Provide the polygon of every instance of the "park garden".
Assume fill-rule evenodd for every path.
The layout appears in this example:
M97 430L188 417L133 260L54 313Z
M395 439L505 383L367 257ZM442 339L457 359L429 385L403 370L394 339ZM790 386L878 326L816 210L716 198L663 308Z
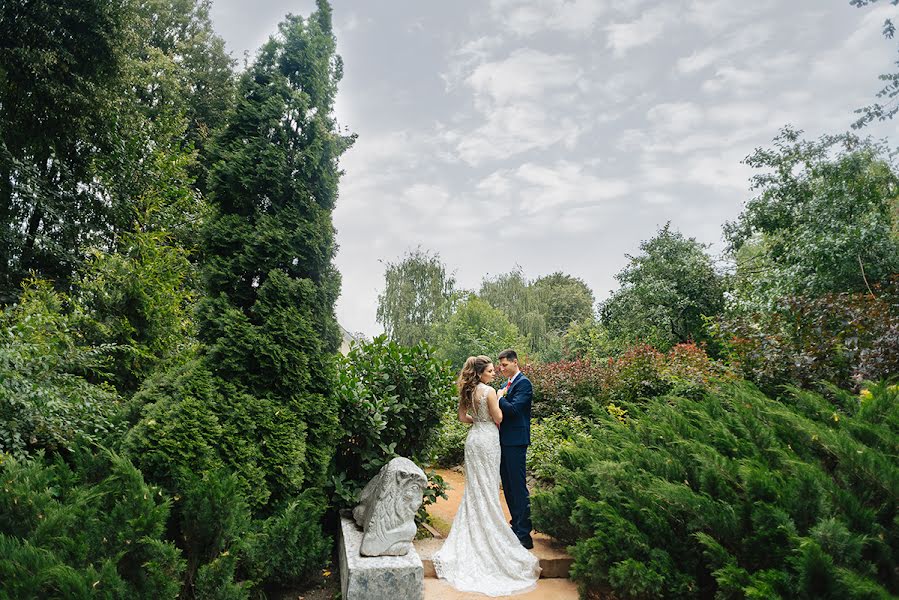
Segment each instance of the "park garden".
M419 247L387 264L377 315L385 335L356 341L344 356L334 308L340 289L332 211L339 200L340 158L356 140L333 116L342 70L327 0L308 16L288 16L245 68L238 68L210 23L208 3L195 0L83 1L4 3L0 12L0 249L0 598L274 598L319 587L333 574L338 511L353 505L362 487L392 456L412 457L430 476L419 521L446 486L432 468L460 464L466 429L456 421L455 375L466 356L516 348L535 390L529 463L535 527L566 544L575 560L570 574L585 598L890 598L899 595L899 174L889 145L850 132L811 139L789 126L749 156L752 199L723 231L728 247L720 257L670 223L652 232L617 277L620 288L600 303L584 281L561 271L531 279L521 267L483 280L478 290L461 289L438 253Z

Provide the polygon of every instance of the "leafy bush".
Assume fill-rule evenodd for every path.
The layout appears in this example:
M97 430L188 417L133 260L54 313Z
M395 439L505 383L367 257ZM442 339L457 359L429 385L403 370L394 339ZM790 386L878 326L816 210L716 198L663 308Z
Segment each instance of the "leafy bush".
M539 419L555 414L568 415L579 414L583 415L591 413L592 399L599 395L602 388L605 371L601 365L587 361L576 360L550 363L527 364L523 370L533 384L532 416Z
M425 344L405 348L380 336L371 341L355 345L339 365L337 391L344 433L337 447L336 457L338 474L335 481L338 495L344 504L352 504L364 485L394 456L404 456L423 463L436 437L442 416L452 406L454 394L453 373L445 362L434 357L434 351Z
M724 288L722 276L717 272L712 259L706 252L707 247L694 239L685 237L668 224L658 230L655 237L640 244L641 254L629 257L629 262L615 277L622 286L600 304L600 318L605 329L620 346L647 343L665 351L679 343L707 340L707 333L704 324L704 316L720 314L724 307Z
M461 369L466 359L472 355L496 356L502 350L508 348L516 348L520 356L526 356L528 352L526 338L502 310L495 308L487 301L473 294L458 302L455 311L446 322L440 323L434 331L439 356L449 361L454 368Z
M578 416L570 416L552 415L531 424L531 444L528 449L527 456L527 468L528 472L545 481L551 481L555 478L553 474L562 448L570 444L576 445L588 437L589 422Z
M109 347L92 347L79 339L75 323L84 317L68 305L67 297L53 291L48 281L31 280L27 285L19 304L8 306L0 315L0 451L22 458L42 449L51 452L73 449L79 438L89 443L105 442L121 434L116 417L122 400L111 386L92 383L87 377L101 378L107 366Z
M126 395L134 393L144 379L174 357L180 355L193 334L189 310L195 295L188 285L192 271L184 250L170 244L170 236L160 233L131 232L123 235L118 253L105 253L94 250L86 263L78 283L77 300L92 317L81 323L93 345L112 344L110 378L120 392Z
M280 481L283 488L302 455L301 426L283 421L282 415L274 416L279 407L244 394L222 392L229 388L209 372L198 359L151 378L134 397L133 404L144 405L141 419L128 433L124 442L124 449L148 479L161 485L174 494L180 490L180 477L183 472L205 473L226 467L238 474L243 493L254 510L264 507L272 495L273 485ZM282 448L285 452L278 468L267 463L264 453L270 447ZM277 437L265 435L283 430ZM291 424L300 431L290 433ZM286 418L290 411L282 411Z
M610 358L604 363L594 363L587 361L561 361L554 363L527 365L524 370L534 385L533 416L538 419L553 415L571 416L576 415L589 419L597 408L606 412L610 404L626 410L644 404L646 400L673 391L683 394L698 394L733 375L722 364L709 358L703 349L693 344L677 344L664 355L648 345L633 346L617 358Z
M7 457L0 464L3 492L0 496L0 578L3 582L3 598L63 598L100 596L114 598L178 598L185 564L178 549L164 538L171 500L158 489L145 483L139 471L126 459L107 452L94 456L80 451L75 454L75 469L58 460L47 464L41 455L34 459L19 460Z
M448 410L442 416L438 431L431 449L431 463L439 466L448 467L462 464L464 457L464 446L470 427L460 422L456 410Z
M863 380L875 380L899 373L899 278L895 278L890 285L876 290L877 296L865 293L845 294L828 294L818 298L792 297L782 300L773 312L736 316L714 322L713 329L729 360L742 375L758 384L769 393L776 393L779 386L795 383L811 387L821 380L849 390L857 390Z
M199 358L151 378L132 399L132 405L142 406L142 417L125 438L124 448L149 479L164 486L179 501L170 528L172 537L182 544L188 563L185 580L188 591L198 598L243 598L260 585L302 580L316 572L328 555L330 544L321 527L326 504L321 489L303 487L307 473L305 427L294 411L269 399L239 392L238 387L213 375Z
M899 470L894 459L899 448L899 389L885 385L871 386L861 397L843 393L838 405L815 393L795 389L782 401L772 400L747 383L725 384L696 398L668 396L665 401L646 404L624 423L599 411L589 440L561 449L554 488L532 498L536 528L572 545L572 577L586 590L610 587L621 597L644 598L771 597L886 598L899 592L896 558L899 547L896 525L899 514Z
M322 534L320 524L325 508L325 502L320 492L313 490L305 491L264 519L253 517L239 478L234 474L223 469L200 474L184 473L181 482L182 494L177 508L178 536L182 541L188 566L185 580L196 598L246 598L261 585L283 584L309 579L328 558L332 542Z
M611 403L629 408L633 408L645 399L662 395L671 389L673 383L662 374L666 368L666 356L647 345L639 345L631 348L616 359L609 360L603 373L603 383L600 394L601 401L604 405Z

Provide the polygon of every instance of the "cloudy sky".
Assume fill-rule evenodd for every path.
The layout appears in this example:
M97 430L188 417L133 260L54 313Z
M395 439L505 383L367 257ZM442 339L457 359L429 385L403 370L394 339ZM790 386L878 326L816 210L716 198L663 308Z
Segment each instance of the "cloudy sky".
M897 45L881 37L882 20L899 12L885 1L873 8L856 9L846 0L627 0L455 0L451 2L396 0L332 0L338 48L346 67L336 107L339 122L358 134L358 142L341 160L345 172L334 217L340 249L336 262L344 280L336 315L345 328L371 336L382 331L375 319L378 292L383 289L384 261L395 261L417 246L438 253L464 289L477 289L482 278L520 267L530 279L561 270L584 279L601 301L617 286L614 277L640 245L668 221L683 233L722 250L721 224L736 217L751 193L746 182L752 171L740 163L755 147L768 145L781 127L789 123L813 136L847 130L854 117L853 110L873 100L878 74L891 68ZM213 0L212 19L234 57L252 56L287 12L307 15L315 5L309 0ZM895 138L896 122L868 129L870 134Z

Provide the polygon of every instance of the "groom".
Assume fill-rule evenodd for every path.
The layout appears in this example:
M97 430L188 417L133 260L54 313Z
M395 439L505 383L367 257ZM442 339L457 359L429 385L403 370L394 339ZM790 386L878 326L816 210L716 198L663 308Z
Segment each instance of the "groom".
M511 528L525 548L532 549L530 506L529 492L526 486L526 456L527 448L530 443L530 420L533 391L531 381L520 371L517 354L513 349L506 349L499 354L499 364L502 374L508 378L508 382L498 395L503 418L499 430L501 450L500 472L503 490L511 516Z

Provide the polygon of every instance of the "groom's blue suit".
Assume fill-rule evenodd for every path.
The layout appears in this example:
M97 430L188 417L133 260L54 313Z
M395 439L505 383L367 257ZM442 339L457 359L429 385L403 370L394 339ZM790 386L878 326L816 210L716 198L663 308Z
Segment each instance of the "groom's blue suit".
M533 391L532 384L523 373L518 373L507 392L499 401L503 416L499 431L501 450L500 474L505 497L510 511L512 529L521 542L526 547L532 547L529 491L526 486L526 456L527 448L530 443L530 422Z

